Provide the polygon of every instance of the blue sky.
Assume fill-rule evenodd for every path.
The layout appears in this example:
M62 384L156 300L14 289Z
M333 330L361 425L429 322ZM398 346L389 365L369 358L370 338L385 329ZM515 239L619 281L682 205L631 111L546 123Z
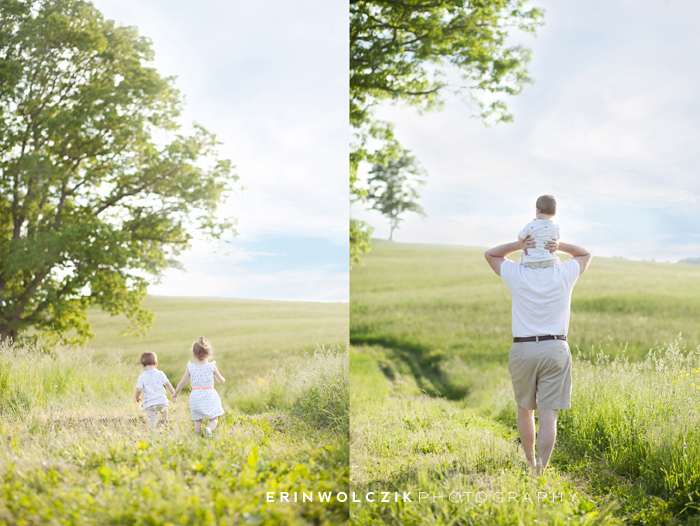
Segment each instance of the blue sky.
M181 124L201 123L222 141L221 156L233 160L245 190L225 204L221 210L238 218L238 237L220 246L196 239L191 250L180 258L188 272L170 269L161 283L149 288L151 294L321 301L349 301L347 218L348 214L347 103L347 4L317 0L245 0L210 0L204 3L179 0L141 0L132 3L119 0L94 0L94 4L109 18L134 27L152 40L156 53L155 66L163 76L177 75L176 84L187 100Z
M558 219L563 239L589 247L598 255L669 261L700 256L700 147L700 34L697 30L700 5L691 1L661 0L562 2L550 0L530 3L545 8L545 24L536 37L524 36L516 38L534 51L530 71L535 83L508 101L516 122L491 128L484 127L466 104L448 98L444 111L421 116L406 108L387 106L380 109L380 116L396 123L397 138L417 155L430 175L421 195L428 217L410 215L394 236L396 241L445 243L490 246L513 240L524 224L533 218L535 198L544 193L555 194L559 203ZM370 221L377 237L388 237L388 224L377 212L367 212L355 203L352 214Z

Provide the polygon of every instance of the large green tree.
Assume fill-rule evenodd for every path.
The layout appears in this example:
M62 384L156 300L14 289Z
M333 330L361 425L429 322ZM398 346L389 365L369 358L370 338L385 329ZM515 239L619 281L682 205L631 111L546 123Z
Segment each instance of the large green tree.
M190 135L176 133L182 99L171 78L162 78L151 65L154 56L150 40L138 35L136 28L119 26L104 17L90 2L79 0L1 0L0 5L0 338L16 338L23 330L48 331L82 342L91 336L85 309L94 304L113 314L125 313L133 329L142 330L151 324L152 314L140 306L148 284L158 280L169 266L177 265L176 256L189 246L191 228L198 228L215 239L233 227L231 219L217 219L215 212L237 178L229 161L217 159L217 139L198 125Z
M385 164L403 155L403 149L395 138L393 124L377 119L374 111L381 102L405 103L422 111L439 109L447 92L461 98L473 106L476 114L488 123L507 122L512 120L503 97L518 94L530 80L527 69L531 52L508 37L513 29L534 33L541 23L543 11L537 8L526 8L527 0L350 0L350 122L353 132L350 155L350 190L353 200L362 199L367 193L358 183L358 169L361 163Z

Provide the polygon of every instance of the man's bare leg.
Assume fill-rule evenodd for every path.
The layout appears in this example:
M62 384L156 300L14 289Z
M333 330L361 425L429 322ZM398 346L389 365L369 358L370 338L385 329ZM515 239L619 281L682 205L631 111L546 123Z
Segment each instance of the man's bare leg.
M556 441L557 429L557 424L558 410L552 409L538 409L539 429L537 435L537 471L538 475L543 475L552 453Z
M517 424L519 434L526 458L529 467L534 470L536 466L535 461L535 429L534 410L525 409L518 404Z

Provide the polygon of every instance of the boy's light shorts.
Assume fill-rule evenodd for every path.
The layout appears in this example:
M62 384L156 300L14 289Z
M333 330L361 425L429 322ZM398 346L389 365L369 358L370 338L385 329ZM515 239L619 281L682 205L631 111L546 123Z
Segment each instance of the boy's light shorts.
M516 402L522 407L529 410L540 409L570 409L572 382L571 370L572 362L570 350L566 341L558 340L546 340L548 341L514 343L510 351L508 369L511 375Z
M561 259L557 256L553 259L542 261L528 262L524 262L522 256L518 262L529 268L535 269L544 268L548 268L553 267L561 263Z
M163 412L161 411L167 410L168 404L159 404L150 406L145 409L147 415L151 426L155 426L157 422L157 417L158 413Z

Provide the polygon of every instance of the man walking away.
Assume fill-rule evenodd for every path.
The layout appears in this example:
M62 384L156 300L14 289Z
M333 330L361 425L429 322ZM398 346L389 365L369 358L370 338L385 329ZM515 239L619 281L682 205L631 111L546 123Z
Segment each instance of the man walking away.
M510 253L534 247L533 239L527 238L495 247L486 251L485 257L492 269L506 284L510 290L512 298L512 321L513 345L510 351L508 366L518 407L517 426L528 464L539 475L544 473L555 444L558 409L570 409L571 391L571 353L566 339L570 316L571 294L578 277L584 273L593 257L588 250L575 245L553 241L547 244L547 249L553 252L557 250L569 254L573 257L562 264L547 268L533 269L506 259ZM535 409L539 417L539 431L535 437ZM537 455L535 458L535 438L537 443Z

